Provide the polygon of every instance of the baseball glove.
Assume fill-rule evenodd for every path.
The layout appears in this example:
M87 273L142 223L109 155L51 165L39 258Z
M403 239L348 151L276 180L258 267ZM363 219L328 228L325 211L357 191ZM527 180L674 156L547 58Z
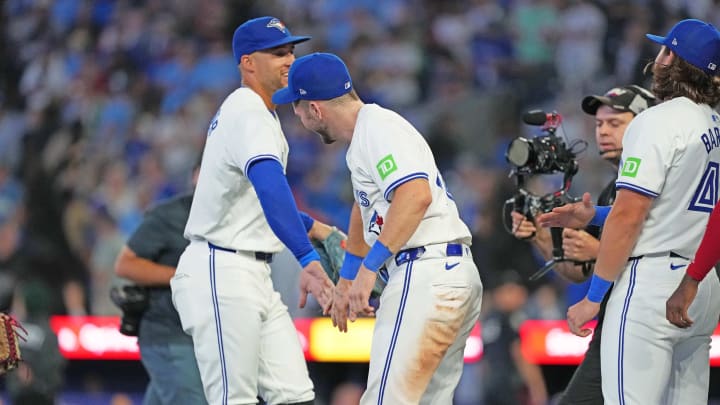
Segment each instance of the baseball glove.
M27 332L14 318L8 315L0 313L0 375L4 374L9 371L17 367L22 358L19 343L19 339L26 340ZM24 332L25 336L19 333L20 331Z
M332 231L327 238L321 241L312 239L312 243L320 256L322 266L330 279L335 285L339 278L339 272L342 266L344 260L346 235L334 227Z
M337 284L340 277L339 272L343 264L345 252L345 244L347 237L344 233L334 227L329 236L324 240L320 241L312 239L312 243L320 256L322 266L333 284ZM378 277L370 297L379 297L386 283Z

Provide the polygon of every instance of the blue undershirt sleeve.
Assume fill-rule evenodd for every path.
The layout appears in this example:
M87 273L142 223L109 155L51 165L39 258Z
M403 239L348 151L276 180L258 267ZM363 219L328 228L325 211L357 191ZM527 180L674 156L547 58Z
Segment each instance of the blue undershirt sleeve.
M605 221L612 207L610 206L595 206L595 213L589 224L600 227L604 226Z
M247 175L254 188L264 212L269 225L278 238L286 245L303 267L313 260L319 260L319 256L312 246L308 238L303 221L299 213L281 165L276 159L264 159L256 161L248 168Z
M302 221L305 227L306 232L309 232L312 227L314 224L315 220L311 216L306 213L302 211L299 211L299 214Z

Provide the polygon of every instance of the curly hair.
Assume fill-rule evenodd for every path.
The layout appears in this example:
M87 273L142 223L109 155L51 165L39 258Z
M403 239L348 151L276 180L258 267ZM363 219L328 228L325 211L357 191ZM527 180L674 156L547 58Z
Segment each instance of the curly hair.
M677 97L686 97L699 104L707 104L714 108L720 103L720 77L710 75L698 68L692 65L681 57L675 57L669 65L662 65L651 61L645 68L652 68L653 76L652 91L660 100L666 100Z

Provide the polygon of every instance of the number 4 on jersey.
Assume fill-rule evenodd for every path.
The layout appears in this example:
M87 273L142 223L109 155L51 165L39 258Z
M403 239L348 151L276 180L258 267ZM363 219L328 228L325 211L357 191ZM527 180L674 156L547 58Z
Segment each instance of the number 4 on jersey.
M710 213L718 200L719 196L718 190L720 187L720 164L710 161L695 192L689 205L688 210L704 212Z

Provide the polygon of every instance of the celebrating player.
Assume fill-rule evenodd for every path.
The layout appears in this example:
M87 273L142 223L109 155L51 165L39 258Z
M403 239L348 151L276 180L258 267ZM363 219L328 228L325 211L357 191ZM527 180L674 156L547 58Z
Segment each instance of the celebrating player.
M269 263L284 243L304 268L300 276L301 297L300 307L304 306L308 292L313 294L326 313L331 305L333 285L322 268L319 259L308 238L322 239L331 229L298 212L284 173L288 155L288 145L279 123L271 97L274 91L287 85L287 75L294 58L294 44L309 40L307 36L293 36L281 21L272 17L261 17L244 22L234 32L232 48L242 76L242 86L227 97L210 124L204 149L199 178L184 236L191 241L181 257L171 284L173 299L185 331L192 335L206 398L210 404L255 404L257 393L271 404L312 404L314 399L313 388L294 325L271 281Z
M687 314L695 322L689 329L669 328L665 318L665 303L683 276L683 271L699 244L710 212L717 201L717 175L720 164L720 116L711 108L720 102L720 88L716 82L720 60L720 34L714 26L692 19L678 22L665 37L647 35L662 46L652 66L653 78L652 90L663 103L639 115L629 126L623 142L622 166L616 185L618 189L616 201L611 210L593 208L586 197L583 202L559 208L537 218L542 226L573 226L588 222L595 212L596 217L607 216L594 273L588 295L568 310L568 323L572 333L586 337L591 331L582 327L598 313L600 303L610 285L615 282L607 306L602 333L601 358L603 395L606 404L698 404L707 402L709 378L709 343L720 313L720 282L714 273L699 284L697 295L702 305L691 306Z
M595 138L600 155L617 170L622 152L622 142L627 126L635 116L656 103L656 97L637 84L609 89L604 95L589 95L582 100L581 107L585 113L595 116ZM601 304L598 320L593 336L583 360L576 370L558 404L603 404L601 381L600 352L601 330L608 294ZM572 281L583 281L590 275L586 269L591 269L591 262L597 258L599 243L599 229L595 226L589 226L585 230L569 228L563 230L563 250L566 257L572 260L585 263L581 265L570 263L558 263L555 267L556 271ZM513 234L520 239L529 239L548 261L552 256L552 243L549 231L545 228L539 228L520 213L513 212ZM613 205L616 194L614 178L603 190L598 197L598 204L605 206Z
M272 100L277 104L290 103L305 127L318 133L326 144L339 140L350 144L346 159L350 171L355 198L350 221L345 262L335 292L332 314L334 324L342 331L347 331L347 317L353 322L358 316L374 314L367 301L379 271L385 265L388 282L382 295L373 336L367 389L360 404L450 404L461 373L466 339L479 316L482 285L470 252L471 235L466 225L460 220L456 206L437 168L431 151L421 134L398 114L374 104L364 104L353 89L351 78L343 61L333 54L315 53L298 59L290 69L288 87L275 93Z

